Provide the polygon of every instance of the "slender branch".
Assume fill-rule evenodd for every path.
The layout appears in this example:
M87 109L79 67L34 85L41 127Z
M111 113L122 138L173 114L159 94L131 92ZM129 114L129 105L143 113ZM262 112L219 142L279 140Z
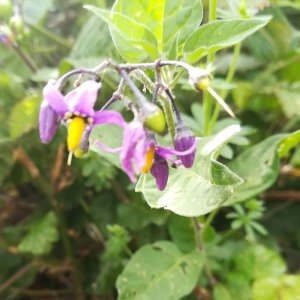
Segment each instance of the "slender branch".
M204 257L204 270L208 280L210 286L214 286L217 282L212 273L209 265L206 251L205 246L205 244L203 240L203 229L202 225L196 217L194 217L192 218L195 236L196 245L197 249L201 251L203 253Z
M287 190L285 191L269 191L264 193L263 195L263 199L268 200L274 200L293 201L300 201L300 191L298 190Z
M147 103L147 101L145 97L136 86L133 82L128 75L126 71L121 69L119 72L122 77L126 83L129 87L131 89L140 105L143 106Z
M14 43L12 46L15 51L23 61L34 74L38 69L34 62L31 59L19 46L17 43Z
M35 261L33 261L31 262L20 269L13 275L2 284L0 286L0 293L7 289L9 287L16 281L21 277L23 276L30 270L37 265Z

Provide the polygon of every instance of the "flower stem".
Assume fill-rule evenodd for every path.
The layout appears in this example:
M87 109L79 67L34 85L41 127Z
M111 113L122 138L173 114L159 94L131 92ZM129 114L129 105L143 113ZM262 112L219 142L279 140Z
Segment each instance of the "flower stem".
M142 107L146 105L147 101L145 97L136 86L132 80L131 80L126 71L121 69L119 72L122 77L126 83L135 95L136 99L138 102Z

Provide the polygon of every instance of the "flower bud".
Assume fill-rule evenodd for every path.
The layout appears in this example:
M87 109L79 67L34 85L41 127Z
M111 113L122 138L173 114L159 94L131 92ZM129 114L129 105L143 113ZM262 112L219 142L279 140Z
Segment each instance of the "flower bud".
M150 170L150 171L156 182L157 187L160 191L164 190L166 186L168 181L169 171L167 161L161 156L157 154L155 154L155 156L153 164Z
M195 136L192 133L184 124L183 121L179 122L175 129L174 146L175 150L178 151L183 152L193 148L194 147L196 140ZM195 158L195 154L196 150L193 150L188 154L180 156L180 159L183 165L187 168L193 167L192 166Z
M196 90L205 90L209 87L211 82L211 78L209 74L206 70L198 68L191 67L188 71L189 73L189 80L191 85L193 85Z
M147 103L143 108L143 112L145 116L145 120L144 123L147 128L157 133L161 133L165 130L166 126L166 124L165 117L163 112L160 108L155 105L151 103Z
M52 139L57 130L59 123L59 119L60 119L58 115L52 108L45 99L43 101L40 108L39 117L39 132L42 143L49 143Z

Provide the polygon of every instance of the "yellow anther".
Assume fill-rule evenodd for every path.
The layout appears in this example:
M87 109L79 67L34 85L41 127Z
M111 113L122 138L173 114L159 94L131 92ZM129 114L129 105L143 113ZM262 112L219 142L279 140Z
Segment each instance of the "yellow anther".
M146 153L145 159L145 163L142 169L143 174L144 173L148 173L149 172L151 167L152 167L154 156L155 151L155 147L153 146L149 148Z
M71 152L73 152L79 147L82 136L85 129L86 124L84 119L80 117L74 117L71 121L68 127L68 136L67 140L68 150Z

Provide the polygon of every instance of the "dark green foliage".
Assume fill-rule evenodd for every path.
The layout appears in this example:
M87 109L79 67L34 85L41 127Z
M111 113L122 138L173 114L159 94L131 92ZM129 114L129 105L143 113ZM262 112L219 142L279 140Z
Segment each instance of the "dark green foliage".
M0 300L48 299L143 300L200 300L300 300L300 218L300 146L300 71L300 1L224 1L172 0L64 1L52 0L42 1L28 0L20 1L22 24L16 24L6 0L0 0L0 209ZM158 191L150 174L141 175L136 186L130 182L121 169L117 154L107 153L92 143L88 154L79 159L74 159L70 168L66 163L67 151L65 144L66 128L61 126L51 144L41 145L38 134L38 115L44 84L51 78L55 79L75 68L94 67L107 58L122 63L154 62L157 58L183 61L213 70L212 85L236 114L236 119L228 118L213 98L205 91L197 93L189 83L187 74L174 67L168 67L162 73L164 82L171 87L185 123L199 139L195 163L191 169L169 168L169 184L164 191ZM122 145L122 131L115 125L99 125L92 130L91 141L99 139L106 145L113 148ZM111 71L101 77L103 85L96 108L105 104L117 87L119 78ZM131 76L150 99L153 88L144 78L154 80L152 71L143 73ZM125 115L129 121L132 117L118 102L111 106ZM9 39L9 43L2 41L3 34ZM170 142L161 135L162 143ZM72 84L63 87L68 91Z

